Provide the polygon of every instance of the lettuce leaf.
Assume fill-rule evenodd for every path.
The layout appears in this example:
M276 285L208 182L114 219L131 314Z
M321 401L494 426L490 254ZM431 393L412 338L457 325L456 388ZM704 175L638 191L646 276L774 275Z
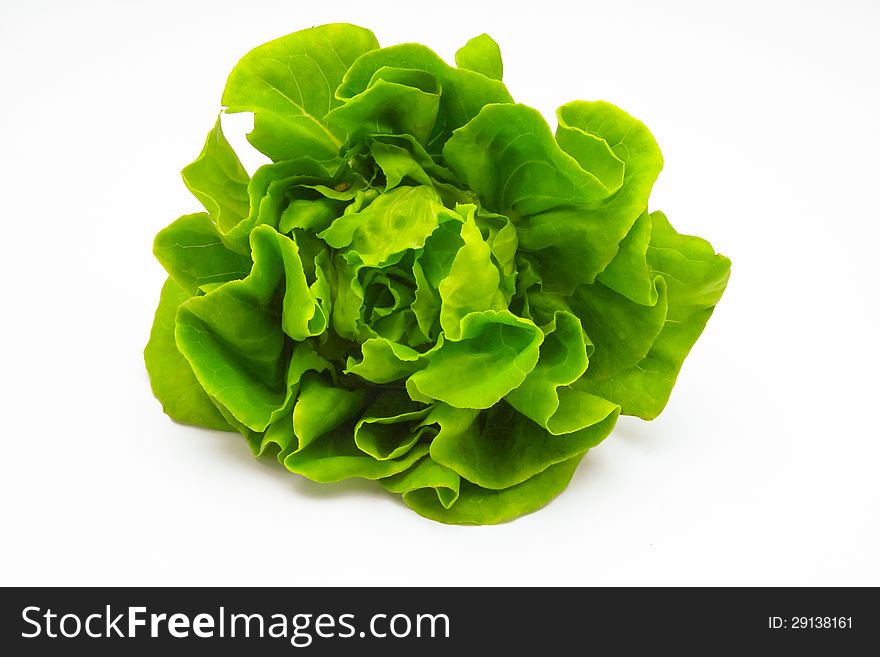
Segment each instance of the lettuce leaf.
M700 238L678 234L661 212L649 211L649 195L664 162L656 142L643 124L610 103L575 101L559 107L555 134L538 111L514 101L504 85L500 47L486 34L472 38L456 53L453 67L420 43L380 48L371 31L346 23L304 29L256 48L242 58L230 74L221 100L227 112L253 112L252 144L272 160L249 177L216 120L197 159L183 169L184 183L206 210L173 220L155 239L153 252L168 274L144 355L154 394L175 421L242 434L256 455L272 455L290 471L324 484L354 477L373 479L427 519L456 524L495 524L535 511L565 489L585 453L610 435L620 413L655 418L667 404L677 375L726 288L731 263Z

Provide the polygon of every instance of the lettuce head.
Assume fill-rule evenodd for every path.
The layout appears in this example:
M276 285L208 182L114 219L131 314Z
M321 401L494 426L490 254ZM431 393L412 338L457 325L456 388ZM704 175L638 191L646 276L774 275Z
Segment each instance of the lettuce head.
M345 23L303 30L257 47L243 57L231 72L221 99L226 112L253 112L249 142L272 161L249 176L216 122L196 160L182 170L184 182L206 211L182 216L156 235L154 253L167 272L145 357L154 392L167 414L179 422L242 433L256 455L273 454L287 469L319 483L355 477L373 479L426 518L448 523L485 524L509 520L542 507L565 488L585 453L610 434L620 413L651 419L663 410L685 357L702 331L727 283L730 263L701 238L678 234L661 212L648 212L649 193L662 167L661 150L644 124L607 102L574 101L558 108L555 134L538 111L514 101L503 84L499 46L485 34L472 39L457 52L453 67L421 44L380 47L371 31Z

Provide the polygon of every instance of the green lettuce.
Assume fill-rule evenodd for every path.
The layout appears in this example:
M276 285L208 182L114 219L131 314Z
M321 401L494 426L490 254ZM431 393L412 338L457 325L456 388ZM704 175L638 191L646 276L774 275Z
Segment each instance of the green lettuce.
M421 515L446 523L496 524L540 508L565 488L585 453L608 436L621 412L651 420L663 410L685 357L695 343L727 284L730 262L700 238L678 234L661 212L648 212L649 193L663 165L660 150L645 125L610 103L574 101L559 108L555 134L537 110L514 102L504 85L499 47L485 33L467 42L451 66L419 43L381 48L370 30L337 23L297 32L256 48L239 60L221 97L227 112L253 112L254 128L247 139L272 161L249 177L216 121L198 158L183 170L183 180L206 211L183 216L157 234L153 252L168 274L144 356L154 391L168 415L179 422L242 433L256 455L272 454L289 470L321 483L357 477L376 480Z

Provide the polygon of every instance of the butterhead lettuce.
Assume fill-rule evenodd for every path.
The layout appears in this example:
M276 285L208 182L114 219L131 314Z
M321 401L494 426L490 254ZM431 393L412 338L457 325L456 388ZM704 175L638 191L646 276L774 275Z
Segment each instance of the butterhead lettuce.
M358 477L376 480L421 515L444 523L499 523L540 508L566 487L583 455L609 435L620 413L651 419L663 410L682 364L726 287L730 263L702 239L677 233L661 212L648 212L649 193L663 165L660 150L644 124L609 103L575 101L558 108L555 134L538 111L514 101L503 84L499 46L484 34L459 49L452 67L422 44L380 47L370 30L335 23L297 32L258 47L239 60L221 97L227 112L253 112L254 126L248 141L272 160L249 177L216 121L198 158L183 170L183 180L206 211L182 216L157 235L153 251L168 273L145 355L153 389L169 416L180 422L242 433L256 455L273 454L288 470L322 483Z

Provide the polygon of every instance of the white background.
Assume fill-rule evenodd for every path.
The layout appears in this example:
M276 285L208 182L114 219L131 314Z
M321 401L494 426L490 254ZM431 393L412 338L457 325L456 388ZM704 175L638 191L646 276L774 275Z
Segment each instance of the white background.
M259 2L3 2L0 11L0 221L2 225L2 415L0 584L197 585L466 584L535 585L880 585L880 509L877 356L880 141L878 82L880 7L876 2L516 2ZM201 209L179 179L179 170L196 156L215 118L225 77L238 58L253 46L288 32L335 20L370 26L384 45L413 40L428 44L448 59L469 38L486 30L501 44L511 94L552 118L555 106L575 98L610 100L646 122L660 143L667 164L652 195L652 209L663 209L679 230L704 236L735 263L728 291L687 362L665 413L652 423L625 418L605 443L588 454L567 491L540 512L498 527L448 527L422 519L371 482L318 486L253 458L241 437L173 424L151 395L141 355L165 273L150 255L153 234L178 216Z

